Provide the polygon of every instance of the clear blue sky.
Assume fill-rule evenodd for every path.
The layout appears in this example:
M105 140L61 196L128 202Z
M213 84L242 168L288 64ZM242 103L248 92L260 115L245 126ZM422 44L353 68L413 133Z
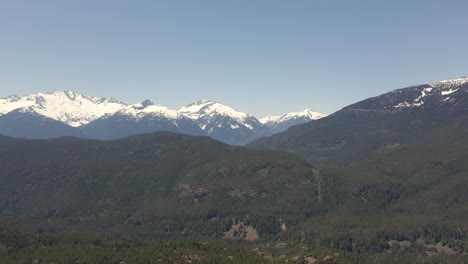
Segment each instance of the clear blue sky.
M95 0L89 1L59 0L24 1L20 0L0 0L0 98L12 94L26 94L41 91L69 90L97 96L110 96L128 103L135 103L148 98L159 104L174 108L204 98L219 101L259 117L269 114L277 114L311 107L322 112L331 113L353 102L409 85L459 77L468 75L468 1L398 0L341 1L327 0L281 0L193 0L141 1Z

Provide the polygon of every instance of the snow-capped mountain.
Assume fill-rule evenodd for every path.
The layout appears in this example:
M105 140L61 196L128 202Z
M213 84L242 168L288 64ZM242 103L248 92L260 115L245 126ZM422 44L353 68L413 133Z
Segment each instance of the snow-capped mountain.
M202 129L193 121L178 112L159 105L155 105L150 100L145 100L144 102L126 106L114 113L106 115L81 128L88 137L99 139L116 139L136 134L149 133L159 131L168 131L193 135L206 135Z
M87 124L97 119L106 114L114 113L124 107L125 104L114 99L110 98L102 98L78 94L71 91L59 91L61 92L39 93L23 96L9 96L5 98L0 98L0 115L5 114L14 110L22 108L27 108L41 115L61 122L73 127L78 127L82 125Z
M37 132L37 137L44 138L62 136L77 136L100 139L114 139L140 133L147 133L164 130L193 135L207 135L223 142L238 145L245 144L255 139L273 134L273 130L254 117L217 102L202 100L175 110L155 104L148 100L133 105L129 105L111 98L103 98L79 94L71 91L60 91L58 92L38 93L21 96L14 95L4 98L0 98L0 133L10 136L34 138ZM304 112L276 118L282 127L286 128L302 119L315 118L318 114L314 112Z
M252 140L263 136L267 136L272 134L271 130L254 117L245 113L236 110L230 107L217 102L215 102L204 99L192 104L182 107L179 111L182 115L186 116L196 122L200 128L204 130L208 135L218 140L231 144L240 145L245 144Z
M326 116L326 115L315 111L311 109L305 109L304 111L298 112L291 112L283 115L277 116L268 116L260 119L259 121L263 124L267 126L275 133L281 132L285 130L294 125L306 123L312 120L316 120Z
M136 119L140 119L144 118L148 116L160 116L175 120L181 117L181 116L176 110L172 110L166 107L154 104L151 100L146 100L142 102L124 107L115 113L113 114L117 114L126 115L132 117Z
M345 108L345 109L366 110L397 111L414 111L418 109L430 108L436 111L445 111L462 105L465 100L468 93L468 76L460 78L442 81L431 84L423 84L395 90L391 92L356 103Z

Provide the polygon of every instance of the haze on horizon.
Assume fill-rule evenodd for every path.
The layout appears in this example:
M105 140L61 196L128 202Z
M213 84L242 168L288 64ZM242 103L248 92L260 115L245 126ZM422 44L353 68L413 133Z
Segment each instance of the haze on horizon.
M0 96L62 90L72 90L79 93L114 98L129 103L136 103L148 98L156 103L175 109L203 98L221 102L258 117L312 108L320 112L329 114L351 103L395 89L421 83L429 83L468 75L468 54L466 50L468 37L466 33L468 1L361 1L357 2L343 1L207 1L70 1L48 0L44 1L5 1L0 4Z

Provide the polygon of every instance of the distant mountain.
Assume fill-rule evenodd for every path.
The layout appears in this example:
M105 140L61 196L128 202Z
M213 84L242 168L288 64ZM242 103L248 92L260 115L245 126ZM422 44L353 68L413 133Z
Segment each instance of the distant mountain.
M432 84L424 84L396 90L376 97L370 98L344 108L331 115L306 124L295 126L284 132L252 142L251 147L270 148L290 151L298 154L317 164L328 166L337 166L373 158L383 152L398 149L403 149L409 144L413 144L425 136L431 135L435 138L444 133L448 135L454 131L465 136L468 131L468 78L458 78L458 79L443 81Z
M85 135L90 138L101 139L106 139L104 140L123 138L131 135L147 133L159 131L168 131L182 133L192 135L205 135L205 133L195 122L175 111L159 105L154 105L151 101L147 100L141 103L124 107L115 113L106 115L88 124L81 127Z
M39 93L22 96L15 95L4 98L0 98L0 115L5 114L16 109L27 107L31 111L33 111L43 116L56 120L73 127L78 127L82 125L87 124L101 117L106 114L114 113L127 105L114 99L110 98L102 98L78 94L71 91L59 91L61 92Z
M13 137L28 138L53 138L66 135L73 136L82 137L84 136L78 128L73 127L51 118L39 114L30 107L25 107L23 108L19 108L0 116L0 134Z
M275 133L281 132L286 130L290 127L296 125L302 124L325 117L326 115L315 111L311 109L307 109L301 112L293 112L278 116L268 116L260 119L261 123L267 126Z
M20 130L14 128L19 124L9 124L10 119L7 115L1 125L0 130L13 137L46 138L61 136L79 136L98 139L115 139L136 134L160 131L169 131L192 135L208 135L213 138L226 143L236 145L243 145L258 138L272 135L278 128L285 129L289 126L317 117L317 113L310 112L282 118L277 125L269 122L266 126L254 117L217 102L203 100L183 107L178 111L154 104L148 100L138 104L129 105L111 98L102 98L78 94L71 91L59 91L61 92L39 93L22 96L13 95L5 98L0 98L0 117L14 112L15 119L23 120ZM35 126L44 123L44 119L52 123L59 122L64 125L58 129L59 124L50 127L50 132L45 125L42 129ZM32 120L31 113L41 121L30 122L26 120ZM27 111L14 111L27 108ZM42 131L36 135L34 131ZM22 114L29 115L20 118Z
M202 100L192 104L182 107L179 111L181 114L186 116L198 124L200 128L204 130L209 136L220 141L235 145L243 145L257 138L271 135L272 131L258 120L254 117L245 113L237 111L230 107L217 102L206 100Z

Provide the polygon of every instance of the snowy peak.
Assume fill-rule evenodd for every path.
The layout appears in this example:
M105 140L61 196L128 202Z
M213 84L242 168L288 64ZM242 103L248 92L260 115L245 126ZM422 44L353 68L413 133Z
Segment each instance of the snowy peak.
M183 107L178 111L182 114L193 120L197 120L201 118L204 118L218 116L227 116L232 118L240 122L244 122L247 118L252 117L245 113L237 111L230 107L217 102L212 101L204 99L194 103Z
M311 109L305 109L304 111L287 113L283 115L277 116L268 116L261 119L260 120L261 123L269 127L275 133L283 131L287 129L291 126L306 123L312 120L316 120L326 116L326 115L315 111Z
M202 99L193 104L203 104L216 103L213 101L211 101L207 99Z
M147 99L145 100L140 104L144 107L150 106L155 104L151 101L152 100Z
M272 134L271 130L267 127L259 122L256 118L243 112L238 111L230 107L220 103L204 99L194 103L180 108L179 113L194 121L200 128L213 138L230 144L239 145L245 144L258 137L267 136Z
M125 104L114 99L110 98L102 98L78 94L71 91L59 91L61 92L39 93L22 96L15 95L0 99L0 115L7 113L20 108L26 108L39 114L62 122L71 126L76 127L89 123L106 114L115 112L125 106Z
M114 114L126 115L132 117L136 119L141 119L145 117L151 116L164 117L170 119L178 119L181 115L175 110L173 110L166 107L155 104L149 100L146 100L141 103L130 105L124 107Z
M301 119L299 118L310 120L316 120L326 116L326 115L315 111L311 109L305 109L304 111L296 112L291 112L283 115L277 116L268 116L260 119L260 122L264 124L270 123L275 122L273 123L278 123L288 121L292 119Z

